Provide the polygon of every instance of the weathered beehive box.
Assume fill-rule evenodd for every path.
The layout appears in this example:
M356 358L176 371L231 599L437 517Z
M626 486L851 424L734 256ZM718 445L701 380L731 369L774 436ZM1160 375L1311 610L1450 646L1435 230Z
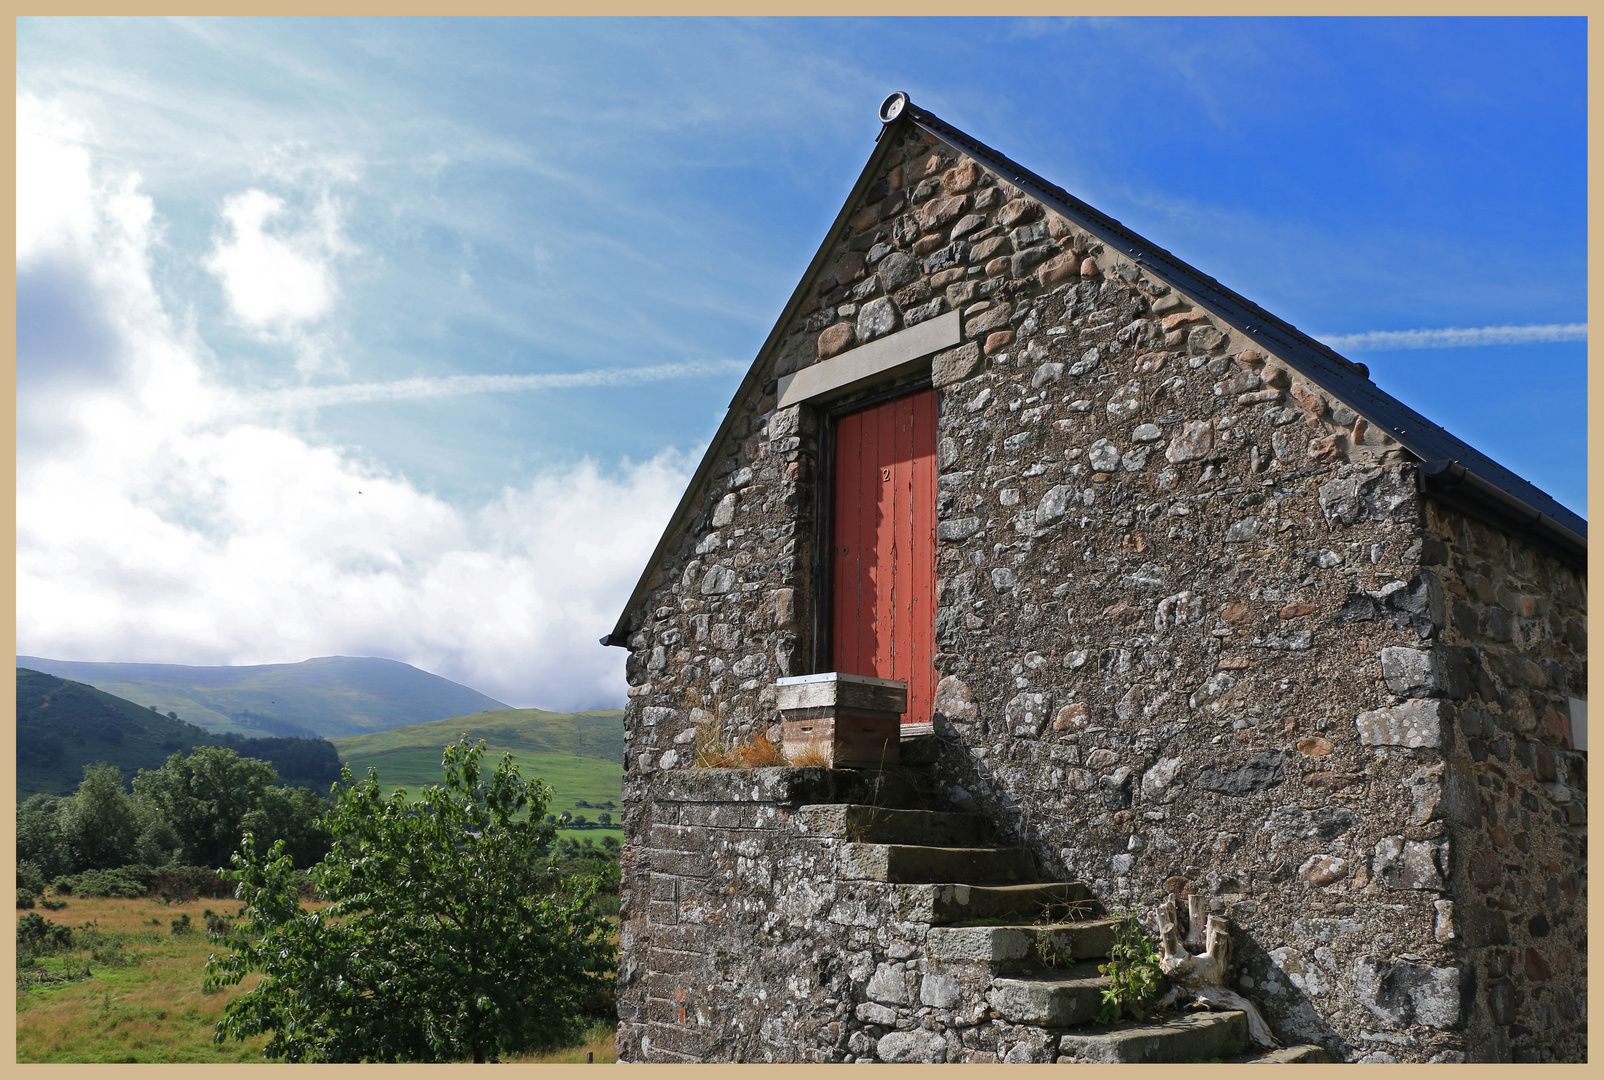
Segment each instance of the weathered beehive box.
M779 679L776 684L776 704L781 720L783 749L790 758L810 753L826 755L831 764L879 765L897 763L899 755L901 717L907 710L907 686L906 682L833 672Z

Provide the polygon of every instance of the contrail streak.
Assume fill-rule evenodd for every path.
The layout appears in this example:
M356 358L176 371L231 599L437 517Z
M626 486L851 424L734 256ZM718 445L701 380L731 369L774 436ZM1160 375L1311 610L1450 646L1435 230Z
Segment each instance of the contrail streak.
M1541 343L1587 340L1587 323L1573 323L1498 327L1423 329L1404 331L1376 331L1347 335L1320 336L1318 340L1340 352L1351 352L1470 347L1496 345Z
M744 371L748 365L736 359L680 362L630 368L605 368L579 372L517 375L467 375L431 378L421 377L400 380L285 389L252 396L249 404L263 410L311 409L335 405L445 397L484 393L498 393L583 387L636 385L677 379L727 375Z

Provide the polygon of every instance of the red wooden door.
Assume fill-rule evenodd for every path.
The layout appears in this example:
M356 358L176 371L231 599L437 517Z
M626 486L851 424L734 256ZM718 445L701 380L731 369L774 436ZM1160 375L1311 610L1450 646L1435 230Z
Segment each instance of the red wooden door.
M936 392L929 389L841 416L836 425L832 573L832 646L834 671L908 682L909 708L903 723L929 723L935 684L934 653L936 504Z

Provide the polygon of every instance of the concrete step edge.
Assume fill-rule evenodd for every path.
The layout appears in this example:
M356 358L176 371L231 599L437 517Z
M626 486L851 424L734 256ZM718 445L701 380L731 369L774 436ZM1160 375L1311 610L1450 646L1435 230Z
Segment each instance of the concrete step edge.
M1246 1014L1239 1011L1175 1013L1157 1022L1132 1022L1105 1029L1067 1033L1060 1037L1058 1063L1172 1063L1194 1061L1222 1060L1242 1054L1247 1047Z
M1080 882L1042 881L984 885L949 882L896 883L893 907L900 919L926 923L932 926L950 926L978 919L1006 918L1029 921L1047 911L1090 903L1095 914L1096 904L1087 886Z
M927 933L924 949L929 960L946 963L976 963L999 965L1034 960L1045 963L1056 957L1068 956L1075 960L1105 957L1114 940L1116 922L1106 919L1088 919L1060 922L938 927L933 925ZM1054 956L1042 956L1043 934L1051 948Z
M1034 858L1023 848L936 846L845 842L839 846L836 855L837 877L847 880L866 880L916 884L949 880L956 870L969 881L979 884L991 882L1006 883L1033 876L1035 872Z
M808 834L875 843L897 843L902 841L893 835L905 831L919 831L949 835L969 834L972 839L981 839L991 828L988 820L980 815L945 811L885 807L856 803L799 805L793 818Z
M991 1008L1009 1022L1049 1027L1067 1027L1090 1022L1101 1009L1103 990L1111 985L1111 979L1098 973L1096 964L1082 963L1060 972L1013 978L994 978L987 992L987 1001Z

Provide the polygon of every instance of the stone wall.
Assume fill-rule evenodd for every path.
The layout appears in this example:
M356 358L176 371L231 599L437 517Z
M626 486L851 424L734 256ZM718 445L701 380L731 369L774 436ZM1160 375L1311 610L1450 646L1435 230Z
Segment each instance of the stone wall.
M635 877L622 930L620 1059L645 1062L724 1061L840 1062L858 1059L927 1062L1051 1061L1051 1041L1042 1029L992 1018L985 996L992 969L962 956L945 957L929 938L944 932L929 925L933 889L842 877L841 850L850 837L820 804L840 800L885 803L886 792L857 775L818 769L765 769L744 773L721 770L675 770L660 777L631 837Z
M1284 1039L1321 1043L1346 1060L1442 1060L1551 1052L1576 1061L1585 1006L1585 796L1581 760L1557 742L1566 689L1585 686L1585 581L1553 562L1423 499L1410 455L1352 412L1183 296L948 148L901 135L778 349L759 400L745 401L694 511L649 580L651 594L629 617L625 886L626 963L642 965L662 901L644 846L661 819L661 793L689 763L698 724L734 738L773 727L773 679L820 669L814 617L819 411L805 404L775 411L776 378L954 308L963 311L963 344L934 357L929 376L940 392L937 712L939 793L954 807L984 812L1065 880L1084 879L1107 905L1148 908L1167 891L1206 890L1238 926L1240 983ZM625 1032L646 1005L624 982Z
M1456 703L1455 738L1444 738L1444 767L1416 784L1418 815L1443 826L1457 852L1440 907L1438 934L1455 946L1477 989L1464 1034L1474 1061L1580 1061L1586 1059L1586 759L1572 750L1568 698L1586 696L1585 578L1544 553L1450 509L1428 502L1428 538L1421 557L1443 583L1446 620L1441 646L1430 654L1383 655L1384 673L1398 692L1431 693Z

